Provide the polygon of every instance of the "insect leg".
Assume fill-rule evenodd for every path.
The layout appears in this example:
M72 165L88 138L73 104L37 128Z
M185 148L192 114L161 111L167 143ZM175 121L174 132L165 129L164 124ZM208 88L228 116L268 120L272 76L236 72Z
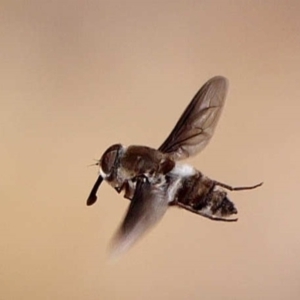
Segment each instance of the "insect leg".
M204 211L199 210L195 209L192 207L188 205L182 204L184 203L177 202L176 205L187 210L191 212L202 216L215 221L231 222L235 222L239 219L238 218L228 219L230 218L223 217L219 216L221 217L214 216L211 214Z
M214 181L215 185L220 186L231 191L236 191L247 190L254 189L258 187L262 186L263 182L260 183L252 186L237 187L233 187L229 185L216 181Z

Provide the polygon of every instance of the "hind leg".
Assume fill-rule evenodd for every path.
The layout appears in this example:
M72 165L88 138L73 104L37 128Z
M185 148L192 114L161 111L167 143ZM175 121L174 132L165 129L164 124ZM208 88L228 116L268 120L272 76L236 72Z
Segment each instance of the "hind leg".
M216 181L214 181L215 185L220 186L231 191L236 191L247 190L254 189L258 187L262 186L263 182L260 183L252 186L237 187L233 187L223 183Z

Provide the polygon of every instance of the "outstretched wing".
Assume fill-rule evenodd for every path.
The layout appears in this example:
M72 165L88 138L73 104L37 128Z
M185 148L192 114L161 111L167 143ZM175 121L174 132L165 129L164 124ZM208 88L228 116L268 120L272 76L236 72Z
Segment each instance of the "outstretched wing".
M135 193L126 215L113 240L112 245L112 252L113 256L118 256L128 250L145 232L156 224L164 215L168 207L168 201L163 188L152 185L145 179L139 178L137 182Z
M170 157L176 160L184 159L201 151L209 142L213 134L218 121L221 114L228 88L228 81L225 77L217 76L212 78L205 83L194 97L178 121L176 125L166 140L159 148L161 152L170 154Z

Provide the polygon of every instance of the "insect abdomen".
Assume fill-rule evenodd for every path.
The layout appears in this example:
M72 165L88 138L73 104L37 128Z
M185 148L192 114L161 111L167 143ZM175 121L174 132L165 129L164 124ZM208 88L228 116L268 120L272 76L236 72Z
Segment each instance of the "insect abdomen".
M178 188L175 198L175 203L181 207L193 212L204 216L212 219L221 220L227 220L232 215L238 213L233 203L228 199L225 191L216 185L215 181L208 178L197 171L195 175L183 178L181 184L180 188Z

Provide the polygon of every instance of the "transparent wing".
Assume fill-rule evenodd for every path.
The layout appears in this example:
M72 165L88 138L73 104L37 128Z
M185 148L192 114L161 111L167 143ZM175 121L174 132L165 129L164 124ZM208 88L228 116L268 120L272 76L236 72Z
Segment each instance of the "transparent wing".
M159 148L161 152L170 154L170 157L176 160L184 159L201 151L209 142L213 134L218 121L221 114L228 88L228 80L224 77L220 76L216 76L207 81L196 94L178 121L176 125L166 140Z
M134 196L124 219L115 236L112 243L112 255L115 257L127 251L141 236L158 222L164 215L168 207L168 201L163 188L151 185L149 182L142 179L138 179Z

